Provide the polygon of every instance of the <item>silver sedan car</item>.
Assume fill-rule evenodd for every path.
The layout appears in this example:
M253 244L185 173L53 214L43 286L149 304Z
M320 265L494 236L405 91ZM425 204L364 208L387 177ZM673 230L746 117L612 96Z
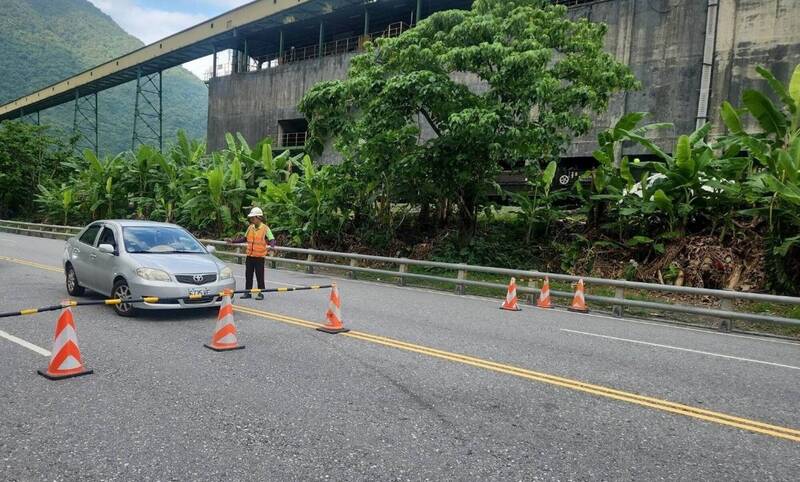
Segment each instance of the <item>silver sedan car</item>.
M219 293L227 289L235 290L235 280L231 269L213 255L214 246L204 246L191 234L180 226L164 223L130 220L104 220L91 223L76 236L67 241L63 257L67 291L74 296L80 296L88 289L115 299L127 299L145 297L157 297L164 300L154 303L118 304L113 307L120 316L132 316L137 309L175 309L213 307L221 304ZM169 300L177 298L187 298L193 294L196 299Z

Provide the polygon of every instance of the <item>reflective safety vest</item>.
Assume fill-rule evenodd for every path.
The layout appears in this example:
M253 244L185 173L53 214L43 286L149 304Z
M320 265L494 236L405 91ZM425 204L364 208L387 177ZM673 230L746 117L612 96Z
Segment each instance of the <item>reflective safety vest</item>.
M254 225L250 225L247 230L246 237L247 244L246 255L250 257L266 257L268 248L267 238L269 230L266 224L262 223L257 229Z

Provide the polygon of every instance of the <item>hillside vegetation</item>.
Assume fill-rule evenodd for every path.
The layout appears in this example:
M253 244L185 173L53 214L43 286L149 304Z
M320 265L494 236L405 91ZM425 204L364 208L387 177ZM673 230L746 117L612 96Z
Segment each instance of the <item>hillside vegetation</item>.
M141 47L143 43L125 32L110 18L86 0L0 0L0 103L4 103ZM207 90L204 84L187 70L179 67L167 71L164 76L164 138L173 137L180 127L193 137L205 136L207 117ZM101 152L114 154L130 148L133 120L135 83L130 83L99 93L100 148ZM73 103L43 111L41 121L65 133L71 131L73 118Z

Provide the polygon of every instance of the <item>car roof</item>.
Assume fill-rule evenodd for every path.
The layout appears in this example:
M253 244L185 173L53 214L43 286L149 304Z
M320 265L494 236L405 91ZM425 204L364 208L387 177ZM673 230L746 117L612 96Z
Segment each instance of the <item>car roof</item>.
M115 224L121 227L168 227L184 229L179 226L174 224L153 221L141 220L133 220L115 219L110 220L100 220L96 222L104 223Z

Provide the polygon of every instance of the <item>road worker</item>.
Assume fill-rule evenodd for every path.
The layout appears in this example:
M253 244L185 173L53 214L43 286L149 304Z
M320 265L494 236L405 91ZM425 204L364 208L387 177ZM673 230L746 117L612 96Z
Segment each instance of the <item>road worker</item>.
M274 250L275 244L275 238L269 226L265 223L263 211L257 207L253 207L248 215L249 225L244 236L233 239L225 240L230 243L246 243L246 270L245 281L247 290L251 290L253 286L253 275L255 274L258 285L258 289L265 290L265 283L264 279L265 271L265 259L270 249ZM251 293L246 293L240 298L245 299L252 298ZM258 293L256 299L261 300L264 298L263 293Z

